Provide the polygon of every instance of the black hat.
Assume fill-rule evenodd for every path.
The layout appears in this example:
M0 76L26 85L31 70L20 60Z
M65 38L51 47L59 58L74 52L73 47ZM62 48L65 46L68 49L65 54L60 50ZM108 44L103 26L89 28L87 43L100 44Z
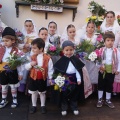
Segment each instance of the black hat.
M74 43L72 41L68 40L67 40L63 42L62 47L63 49L68 46L70 46L74 48Z
M3 31L2 36L3 37L7 35L10 35L16 37L15 31L11 28L10 27L6 27Z

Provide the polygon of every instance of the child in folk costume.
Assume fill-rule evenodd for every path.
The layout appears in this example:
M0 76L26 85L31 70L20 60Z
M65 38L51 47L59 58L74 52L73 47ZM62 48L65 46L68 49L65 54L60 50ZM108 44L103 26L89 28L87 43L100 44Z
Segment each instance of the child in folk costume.
M10 72L8 72L5 68L4 70L4 66L8 64L6 58L9 57L10 57L10 53L14 53L13 52L17 53L19 52L18 48L15 47L15 43L17 43L17 39L15 33L15 32L12 28L8 27L6 27L3 32L2 35L3 44L4 46L1 45L0 48L0 83L2 87L2 101L0 103L0 108L2 108L6 106L8 102L7 100L8 86L12 87L11 88L11 91L13 99L11 106L13 108L17 107L18 106L17 97L17 87L19 87L19 80L23 79L22 78L23 72L22 74L23 69L22 66L19 67L15 69Z
M53 45L47 41L48 33L48 32L47 28L43 27L39 30L38 37L39 35L39 38L43 39L45 43L44 52L47 53L48 47L51 45Z
M30 70L30 79L28 89L30 90L28 91L31 95L32 101L32 107L30 111L30 113L35 113L36 111L36 106L38 93L40 95L41 109L41 111L43 114L46 113L46 109L45 104L46 95L47 79L52 79L53 69L53 64L51 59L48 55L44 54L44 52L45 42L40 38L35 39L32 43L31 43L33 55L31 57L31 62L25 65L25 68L28 70Z
M60 38L58 34L58 29L57 31L58 28L57 23L54 21L50 21L48 25L48 38L47 38L49 43L57 47L61 46L60 45Z
M86 32L82 35L80 39L81 43L82 46L82 41L84 41L85 40L90 42L91 44L96 45L97 45L97 35L95 35L95 24L91 21L90 20L87 24L86 28ZM95 64L94 62L89 61L85 61L85 64L88 71L91 83L94 84L98 83L98 69Z
M74 83L75 83L74 89L72 89L72 91L68 94L67 95L68 90L66 89L65 91L61 91L61 106L62 112L61 112L64 117L67 113L68 105L68 98L70 101L70 105L72 110L75 115L78 115L79 113L77 105L78 98L80 95L80 91L84 100L84 91L81 91L80 88L82 84L83 80L82 75L82 69L84 66L84 65L77 57L73 55L74 53L74 44L70 41L66 41L62 44L62 48L63 50L64 56L63 56L56 62L54 66L55 71L55 75L56 74L62 73L60 74L68 76L71 82ZM71 86L74 84L70 84Z
M23 40L23 44L20 44L18 45L19 49L20 49L28 56L32 55L32 52L30 52L31 43L36 37L37 39L37 34L36 27L32 19L26 19L24 23L24 28L23 26L22 32L25 37L24 42ZM23 74L23 78L20 82L20 87L18 89L19 92L25 92L26 82L27 80L28 72L25 68L24 70Z
M64 32L63 37L64 38L65 38L69 40L74 43L75 46L82 44L79 42L81 41L77 39L76 36L76 30L74 25L71 24L67 26L66 31L66 36ZM87 98L91 93L92 95L92 87L88 72L85 66L82 68L83 74L84 86L85 98Z
M101 56L102 62L102 66L101 64L100 69L98 83L98 100L97 107L102 107L103 103L103 92L106 92L106 99L105 104L111 108L114 108L115 107L111 101L111 94L113 90L113 84L115 75L118 75L120 71L120 53L117 48L113 48L114 43L115 39L115 35L111 32L106 32L104 36L104 39L105 47L100 49Z

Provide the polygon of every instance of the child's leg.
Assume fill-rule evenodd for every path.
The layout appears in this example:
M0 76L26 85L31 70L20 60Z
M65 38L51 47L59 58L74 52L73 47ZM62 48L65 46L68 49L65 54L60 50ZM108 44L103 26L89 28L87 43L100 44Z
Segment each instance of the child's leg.
M38 91L36 91L31 94L32 104L33 107L36 107L38 95Z
M61 94L61 106L62 112L61 112L63 116L67 115L68 103L68 97L66 95L66 91L63 91Z
M2 85L2 100L0 104L0 108L1 108L5 107L8 102L6 101L8 90L8 85Z
M40 97L41 107L44 107L45 106L46 96L46 92L39 92Z
M13 108L17 107L18 104L17 99L17 87L14 86L16 85L10 85L11 89L11 93L13 98L13 103L12 101L11 107Z
M30 108L30 113L32 114L36 112L37 100L38 95L38 91L29 91L31 90L27 91L31 94L32 106L31 110Z
M102 101L103 96L103 92L105 88L104 89L105 85L105 79L103 79L103 73L101 73L99 72L98 85L98 98L97 107L102 107L103 103L103 99Z
M41 105L41 111L44 115L46 112L45 104L46 98L46 91L44 92L39 92Z
M106 76L106 103L110 108L114 108L115 107L111 101L111 94L113 90L113 86L114 78L115 75L111 73L107 73Z
M98 85L98 99L102 99L103 97L103 92L105 88L104 89L105 85L105 80L103 78L103 73L99 72Z

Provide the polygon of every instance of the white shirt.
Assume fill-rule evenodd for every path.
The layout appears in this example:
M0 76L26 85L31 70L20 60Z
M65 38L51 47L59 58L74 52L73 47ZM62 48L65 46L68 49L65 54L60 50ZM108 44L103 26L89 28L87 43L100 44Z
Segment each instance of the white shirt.
M107 48L105 52L106 56L105 64L110 65L112 64L112 58L113 60L112 55L113 49L111 48ZM120 53L117 49L117 55L118 63L118 67L117 71L120 72Z
M51 59L50 59L48 63L48 79L52 79L52 76L54 71L53 67L53 63ZM43 65L43 52L41 55L40 53L37 57L37 62L39 67L42 67ZM28 71L29 70L32 68L31 63L29 63L25 65L25 67Z
M7 62L7 59L5 58L10 57L10 53L12 49L12 47L7 48L6 46L4 57L3 55L2 63L3 62Z
M66 71L67 74L71 74L76 73L77 82L80 81L81 83L81 78L80 74L73 65L72 62L69 62L68 67Z

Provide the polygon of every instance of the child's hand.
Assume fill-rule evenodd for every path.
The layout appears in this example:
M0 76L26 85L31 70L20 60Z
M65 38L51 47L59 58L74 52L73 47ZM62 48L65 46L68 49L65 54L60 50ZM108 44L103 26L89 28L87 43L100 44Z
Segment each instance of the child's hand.
M82 82L78 81L77 84L80 85L81 83Z
M120 73L117 71L116 70L115 75L118 75Z
M38 64L37 63L36 61L32 61L30 64L32 65L30 66L34 66Z
M22 80L23 78L22 74L21 76L20 74L18 77L18 80Z
M105 69L104 67L100 67L100 71L103 71L104 73Z
M53 85L52 80L49 80L49 84L52 85Z

